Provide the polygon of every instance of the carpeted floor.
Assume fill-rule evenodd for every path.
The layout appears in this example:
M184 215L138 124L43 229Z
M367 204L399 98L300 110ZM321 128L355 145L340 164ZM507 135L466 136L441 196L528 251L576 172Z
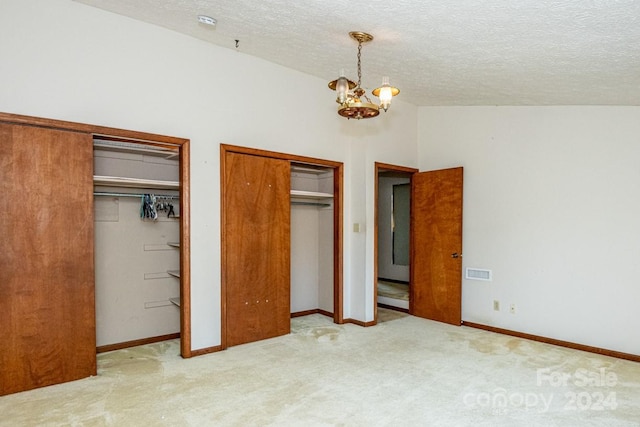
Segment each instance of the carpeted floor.
M379 309L380 324L366 329L352 324L336 325L320 314L292 319L292 333L286 336L239 346L217 353L186 360L179 358L177 340L106 353L98 355L99 376L0 398L0 426L390 426L640 426L640 364L562 348L464 327L456 327Z
M391 282L379 279L378 280L378 289L377 293L379 297L380 296L407 301L409 300L409 285L407 284Z

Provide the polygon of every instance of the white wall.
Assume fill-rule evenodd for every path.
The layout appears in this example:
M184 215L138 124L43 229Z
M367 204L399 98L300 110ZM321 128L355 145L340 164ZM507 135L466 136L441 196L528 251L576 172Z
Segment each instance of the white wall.
M0 4L0 51L3 57L0 72L0 111L185 137L191 139L192 350L220 344L220 290L219 143L228 143L345 162L344 253L345 316L365 321L373 319L373 247L372 237L374 160L415 166L417 108L398 100L383 117L365 122L347 121L336 115L333 93L326 88L326 81L257 59L232 50L217 47L177 33L67 0L3 0ZM359 222L366 226L366 233L351 233L352 222Z
M334 241L334 211L333 206L330 208L317 209L318 217L318 245L319 249L318 264L318 303L317 308L332 313L334 312L334 259L333 255ZM318 176L318 192L333 193L334 187L334 174L331 173Z
M170 302L169 298L180 296L179 280L167 274L166 270L179 270L179 250L165 244L179 241L179 226L177 220L160 213L157 221L142 221L139 216L140 208L140 198L119 197L95 197L96 216L95 221L95 262L96 346L102 346L181 332L179 308Z
M318 207L291 205L291 268L290 307L291 313L295 313L319 308L318 294L320 286L319 281L319 261L321 248L319 242L320 225L319 220L319 211ZM329 246L329 255L333 255L333 248Z
M637 326L640 322L639 300L640 254L640 107L424 107L419 109L419 165L422 170L464 165L464 187L463 266L492 269L493 282L463 280L463 320L640 355ZM493 300L500 300L501 312L492 311ZM516 303L516 314L509 314L510 303Z

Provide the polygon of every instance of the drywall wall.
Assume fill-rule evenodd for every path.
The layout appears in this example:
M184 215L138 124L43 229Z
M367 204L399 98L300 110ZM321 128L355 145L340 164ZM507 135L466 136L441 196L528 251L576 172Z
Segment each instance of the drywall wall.
M291 295L290 308L292 313L318 309L318 291L320 287L319 278L319 258L321 249L319 243L319 232L320 228L318 208L309 206L291 205L291 227L290 231L291 237ZM329 247L329 254L333 249Z
M392 226L393 198L393 186L400 184L408 184L411 180L407 178L385 177L381 176L378 180L378 199L377 203L378 211L378 277L408 282L410 278L410 274L409 265L402 265L394 264L393 259L393 230Z
M96 344L100 346L171 334L180 333L180 317L179 308L170 302L169 298L180 297L179 279L168 275L166 270L179 270L179 251L166 243L179 241L179 228L177 220L163 216L155 221L140 219L140 198L97 196L95 200L95 222L96 322Z
M319 249L318 266L318 308L330 313L334 313L334 225L334 211L333 204L331 208L322 208L317 210L318 218L318 245ZM333 193L334 179L333 172L318 177L318 192Z
M640 323L640 287L636 285L640 272L640 224L638 220L640 177L640 107L422 107L419 112L419 163L422 170L464 166L463 266L492 269L492 282L463 280L463 320L640 355L640 345L634 325ZM500 300L501 311L493 311L493 300ZM515 314L510 314L510 304L515 304Z
M220 197L219 144L226 143L339 161L345 164L344 231L344 316L363 321L373 320L373 161L415 166L417 108L402 101L402 93L388 112L373 120L365 121L345 120L336 115L334 95L326 86L326 81L249 56L233 49L225 49L158 27L67 0L7 0L0 3L0 48L5 66L0 71L0 111L184 137L191 139L191 305L192 349L208 348L221 343L220 258ZM362 224L364 232L351 233L353 222ZM335 70L344 67L344 59L336 58Z

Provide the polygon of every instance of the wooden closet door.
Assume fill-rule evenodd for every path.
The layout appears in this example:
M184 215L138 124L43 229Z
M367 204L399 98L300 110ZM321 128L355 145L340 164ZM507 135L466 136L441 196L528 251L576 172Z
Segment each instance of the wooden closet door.
M92 137L88 134L17 125L0 124L0 235L4 244L0 256L0 395L7 394L96 375L93 228Z
M226 345L231 346L286 334L290 332L290 168L288 161L243 154L227 152L225 158L223 229L224 255L223 278L226 295Z

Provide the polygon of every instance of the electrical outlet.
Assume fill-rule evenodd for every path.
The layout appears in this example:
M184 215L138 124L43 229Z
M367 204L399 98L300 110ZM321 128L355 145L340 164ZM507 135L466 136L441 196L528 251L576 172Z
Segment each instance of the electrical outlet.
M493 307L494 311L500 311L500 304L498 300L494 300L493 303Z
M511 305L510 303L510 312L511 314L515 314L516 312L516 306L513 302Z

